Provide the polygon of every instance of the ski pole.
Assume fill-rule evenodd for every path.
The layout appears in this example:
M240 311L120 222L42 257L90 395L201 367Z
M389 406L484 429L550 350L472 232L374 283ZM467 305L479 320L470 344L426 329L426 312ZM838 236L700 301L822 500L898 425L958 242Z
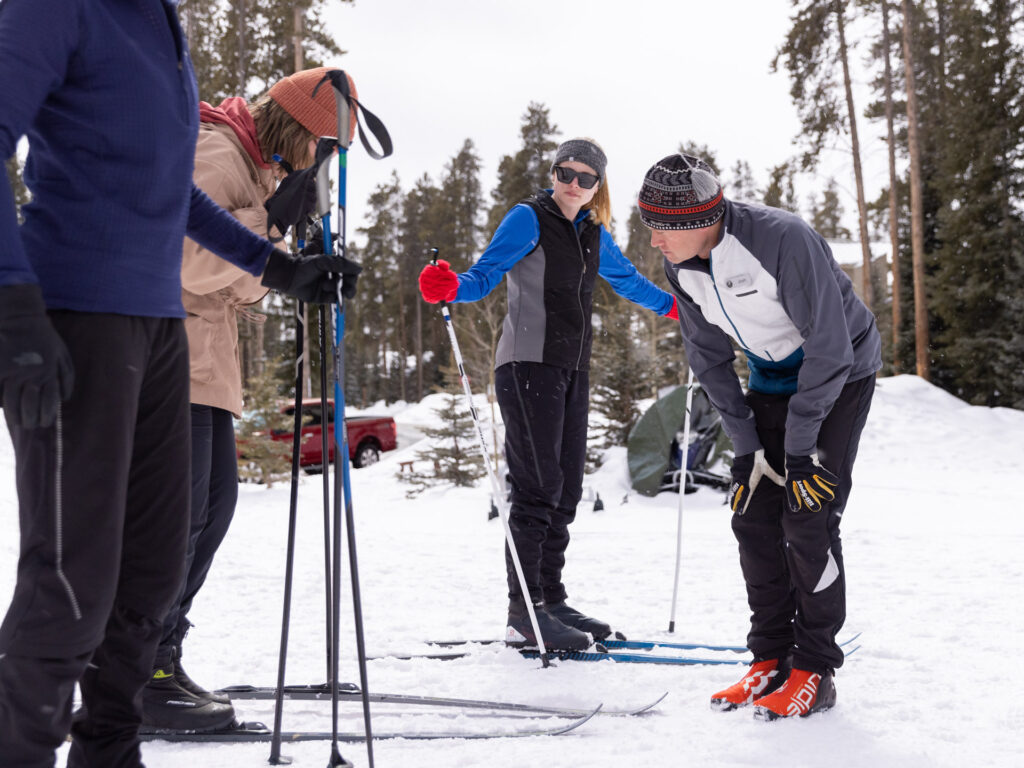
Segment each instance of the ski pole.
M354 513L351 492L347 431L345 427L344 370L345 300L342 283L339 279L335 324L335 342L333 350L335 416L334 420L335 472L334 505L335 580L334 653L332 660L332 754L329 766L344 764L337 747L338 681L337 635L339 627L339 602L337 592L340 588L339 560L341 553L340 522L342 494L344 498L345 519L352 589L353 609L368 759L370 768L374 765L365 642L357 561ZM347 158L352 122L355 118L363 146L371 156L379 159L391 154L391 142L384 125L371 113L362 107L367 122L383 149L379 154L371 148L353 111L353 107L360 106L350 88L348 76L341 70L330 70L317 86L313 94L326 81L330 82L334 91L337 120L339 240L341 255L346 254L347 178ZM318 193L327 188L327 173L318 177ZM325 226L325 252L329 252L330 229Z
M692 364L689 368L687 385L683 439L681 447L680 470L680 485L679 489L675 570L669 627L668 632L673 634L675 627L675 619L681 558L682 538L682 517L688 467L689 447L689 438L691 423L691 410L694 382Z
M329 681L332 707L332 742L328 768L344 767L351 768L353 764L347 761L340 753L338 733L339 698L340 610L341 564L341 524L340 483L348 484L347 474L339 471L343 462L347 471L347 448L344 438L344 407L339 408L339 383L335 380L335 404L334 417L335 483L330 527L333 533L330 539L331 560ZM365 653L359 647L361 686L364 693L364 712L367 752L370 768L374 765L365 673ZM335 253L331 232L329 206L322 217L324 253ZM318 198L323 199L323 191L329 188L329 166L325 163L318 173ZM321 367L327 366L327 337L329 329L320 335ZM324 454L325 496L326 492L329 455ZM333 351L335 376L338 372L337 341ZM339 199L341 227L344 232L343 202ZM325 506L325 550L328 546L326 533L327 511ZM326 407L326 392L322 387L321 401ZM323 311L322 315L329 326L329 314ZM342 158L345 151L339 144L337 150ZM343 159L339 164L344 177ZM357 622L357 634L361 627L361 622ZM344 189L341 181L338 189ZM357 587L353 583L353 594Z
M304 366L304 305L302 301L296 301L296 334L295 393L289 515L286 554L286 567L277 686L275 701L275 718L269 762L274 765L291 763L281 757L281 733L285 671L289 636L290 612L292 594L296 527L298 486L300 469L299 464L301 437L301 397Z
M329 413L327 399L328 384L327 353L327 339L330 333L330 319L327 307L321 304L318 308L318 323L320 364L321 442L321 470L324 552L325 616L325 649L326 673L325 680L331 680L332 638L331 619L332 615L333 595L331 559L331 511L332 507L330 483L330 425L333 421L333 414Z
M453 325L447 302L442 300L441 305L442 314L452 347L463 388L477 433L479 447L490 481L494 498L496 500L507 543L537 642L543 667L548 667L550 663L537 618L510 526L506 498L501 492L497 475L491 463L482 426L474 405L471 387ZM436 266L439 251L436 247L429 250L432 263Z

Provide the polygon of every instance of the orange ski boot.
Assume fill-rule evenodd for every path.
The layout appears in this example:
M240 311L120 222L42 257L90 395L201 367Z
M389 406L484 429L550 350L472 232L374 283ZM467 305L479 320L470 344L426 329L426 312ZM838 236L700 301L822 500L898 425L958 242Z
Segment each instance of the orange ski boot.
M790 669L788 659L774 658L754 662L740 681L729 687L711 696L711 708L716 711L725 712L754 703L758 698L768 695L783 685L787 678Z
M754 700L754 718L767 721L791 717L806 717L816 712L826 711L835 705L836 693L832 674L821 675L809 671L794 668L783 686L770 694Z

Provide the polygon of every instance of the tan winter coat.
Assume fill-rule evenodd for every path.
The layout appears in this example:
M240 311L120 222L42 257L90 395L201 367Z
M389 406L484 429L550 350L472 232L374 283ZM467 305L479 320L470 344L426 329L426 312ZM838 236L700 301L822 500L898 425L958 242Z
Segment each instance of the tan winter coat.
M182 283L191 368L191 403L221 408L239 417L242 409L241 375L236 314L240 307L258 302L268 291L260 285L260 278L252 276L186 238L183 250ZM229 125L201 123L200 127L193 180L205 193L256 234L266 237L266 211L263 204L273 193L275 185L272 170L258 168L242 147Z

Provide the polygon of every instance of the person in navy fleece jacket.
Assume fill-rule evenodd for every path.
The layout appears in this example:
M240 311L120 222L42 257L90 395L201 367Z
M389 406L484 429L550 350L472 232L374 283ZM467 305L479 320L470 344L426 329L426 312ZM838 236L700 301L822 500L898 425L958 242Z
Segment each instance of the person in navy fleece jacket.
M183 575L190 492L189 363L179 277L185 235L274 287L310 301L336 296L337 256L292 257L246 229L191 182L199 119L197 88L185 40L171 0L4 0L0 5L0 78L4 91L0 117L0 156L9 159L22 135L30 140L24 179L33 196L19 228L9 185L0 183L0 393L16 457L21 543L14 594L0 630L0 766L51 766L70 729L69 766L140 766L138 693L148 679L161 625ZM84 706L72 725L72 693L79 682Z

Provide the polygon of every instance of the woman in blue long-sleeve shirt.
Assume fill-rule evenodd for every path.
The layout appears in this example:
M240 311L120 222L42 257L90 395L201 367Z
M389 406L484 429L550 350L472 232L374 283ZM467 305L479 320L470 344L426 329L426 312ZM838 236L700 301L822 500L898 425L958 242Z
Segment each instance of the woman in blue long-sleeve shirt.
M507 276L508 308L496 354L496 392L505 427L505 450L511 484L510 527L546 647L579 650L610 634L611 626L569 607L562 577L569 532L582 491L587 435L593 292L598 274L620 295L659 314L677 318L674 298L645 279L618 249L608 230L611 218L604 151L591 139L573 139L558 146L552 170L553 187L512 208L501 222L482 256L466 273L455 275L444 261L425 267L419 281L425 301L467 302L483 298ZM506 551L509 598L506 643L517 646L537 644L510 554Z

